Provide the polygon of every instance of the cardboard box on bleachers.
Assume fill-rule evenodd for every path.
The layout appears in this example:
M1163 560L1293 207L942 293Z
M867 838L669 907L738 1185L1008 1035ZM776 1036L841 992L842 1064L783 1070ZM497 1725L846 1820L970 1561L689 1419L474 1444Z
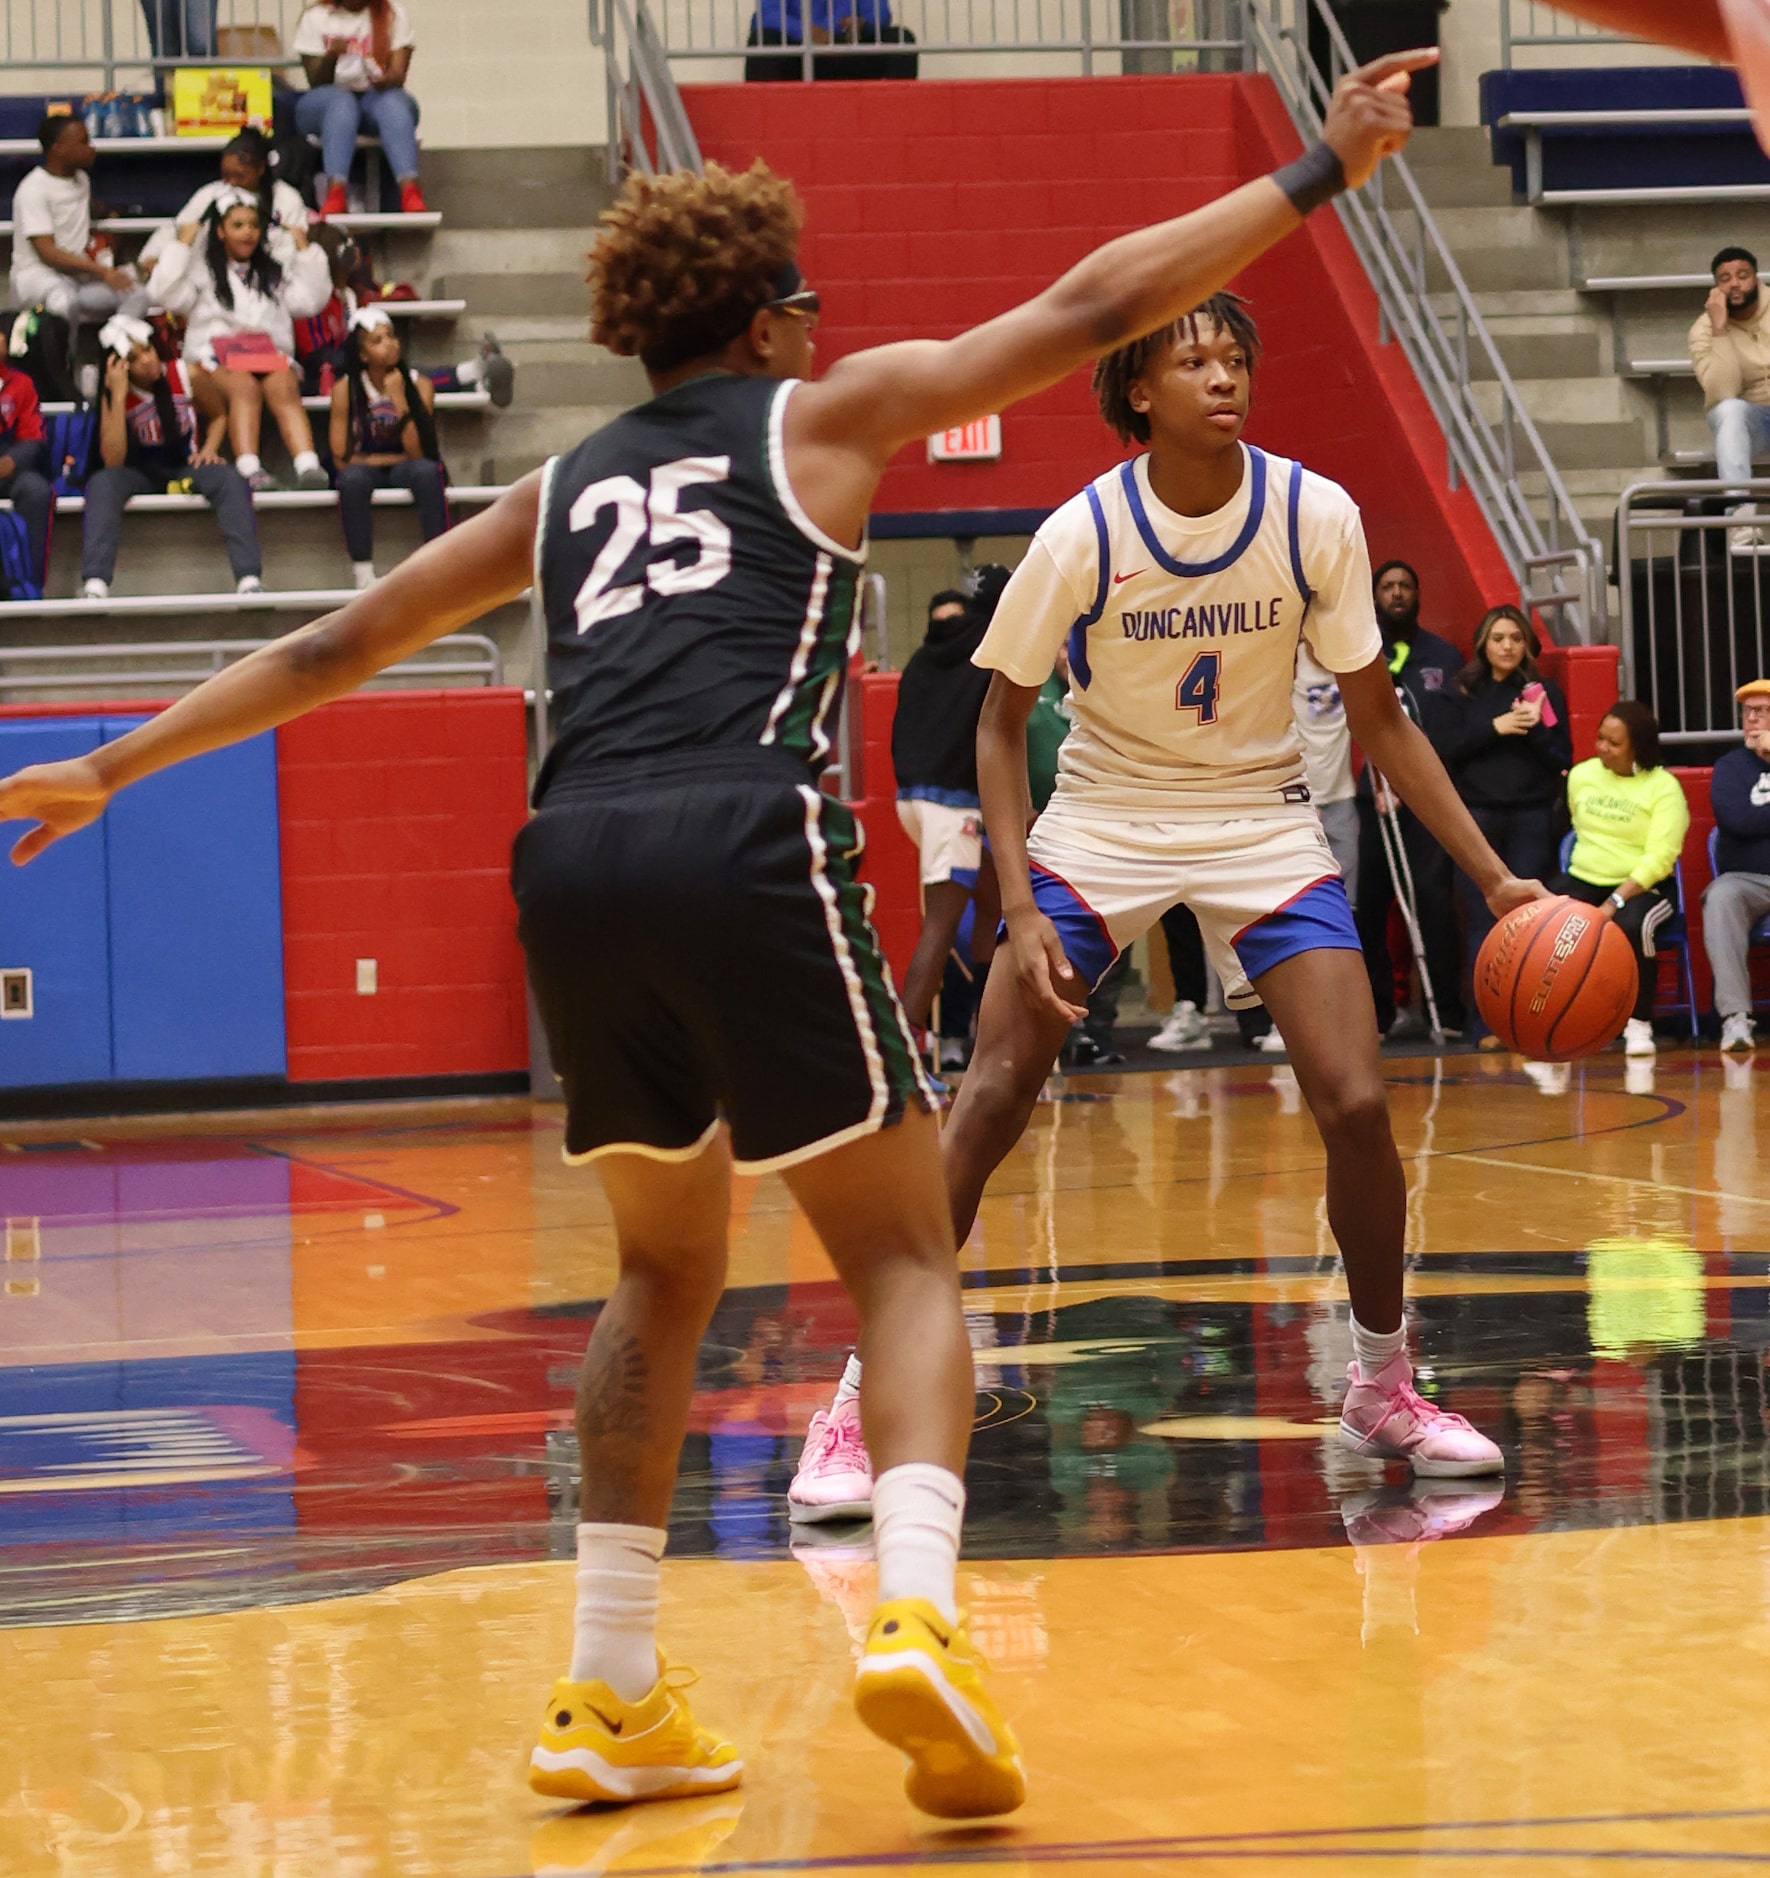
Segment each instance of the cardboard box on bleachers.
M272 119L271 73L267 67L186 67L175 70L172 80L172 115L175 136L210 136L231 134L249 126L269 130Z

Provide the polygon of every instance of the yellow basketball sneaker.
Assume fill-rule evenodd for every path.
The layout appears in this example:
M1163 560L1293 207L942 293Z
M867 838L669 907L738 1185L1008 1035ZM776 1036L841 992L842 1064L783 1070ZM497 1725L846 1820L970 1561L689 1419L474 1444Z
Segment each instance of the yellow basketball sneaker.
M962 1624L950 1626L931 1603L921 1599L896 1599L877 1606L857 1674L855 1704L863 1724L909 1757L905 1794L921 1811L943 1818L983 1817L1013 1811L1025 1800L1026 1784L1017 1741L985 1686L985 1662L969 1642Z
M562 1679L554 1685L529 1767L529 1786L541 1795L581 1802L625 1803L723 1791L739 1784L744 1768L734 1746L696 1725L683 1691L696 1680L694 1672L679 1667L662 1670L652 1689L636 1703L623 1700L604 1682Z

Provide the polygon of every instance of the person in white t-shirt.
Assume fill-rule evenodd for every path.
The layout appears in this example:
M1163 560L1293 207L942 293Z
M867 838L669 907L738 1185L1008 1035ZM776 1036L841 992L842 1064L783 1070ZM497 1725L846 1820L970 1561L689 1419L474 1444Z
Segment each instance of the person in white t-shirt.
M1403 714L1383 655L1359 510L1337 484L1242 442L1259 348L1254 322L1236 296L1221 292L1175 323L1102 359L1094 377L1102 415L1124 441L1148 444L1050 515L1009 583L974 660L995 674L978 726L978 789L997 867L1006 934L984 993L973 1060L942 1135L956 1240L967 1239L988 1177L1018 1142L1073 1021L1120 954L1177 902L1192 908L1231 1008L1268 1007L1327 1150L1327 1212L1347 1274L1354 1355L1339 1427L1344 1444L1367 1458L1408 1461L1421 1476L1500 1472L1501 1450L1466 1421L1417 1395L1406 1347L1403 1288L1406 1184L1389 1123L1372 995L1345 886L1312 799L1292 700L1301 647L1336 679L1350 729L1373 762L1482 889L1496 916L1545 894L1540 883L1513 878L1479 831L1422 732ZM1060 647L1068 644L1073 720L1050 804L1027 833L1026 724ZM819 1451L810 1443L788 1498L793 1517L817 1519Z
M302 59L310 88L296 100L296 125L305 134L322 139L321 174L316 180L323 217L344 214L348 208L347 185L359 131L364 120L372 127L400 185L401 213L425 213L426 205L418 183L417 104L405 85L416 40L403 0L311 0L295 30L293 49Z
M109 249L94 246L90 173L96 154L85 124L78 116L58 115L46 118L37 130L43 161L20 181L14 196L11 296L20 305L42 304L49 312L73 325L102 323L120 311L137 317L148 305L135 271L114 265Z

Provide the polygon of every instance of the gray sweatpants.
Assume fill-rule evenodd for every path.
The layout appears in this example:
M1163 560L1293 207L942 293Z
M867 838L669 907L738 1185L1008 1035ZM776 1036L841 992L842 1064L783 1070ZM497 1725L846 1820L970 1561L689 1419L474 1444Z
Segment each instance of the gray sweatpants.
M1703 940L1714 978L1715 1009L1722 1018L1752 1013L1753 999L1748 966L1749 935L1754 924L1770 912L1770 875L1729 871L1713 878L1703 895Z
M1355 892L1359 865L1360 827L1355 798L1349 797L1338 801L1317 804L1319 814L1330 849L1341 870L1349 896Z
M86 483L81 579L111 581L115 574L124 508L131 497L156 493L162 485L141 471L126 465L98 470ZM235 579L262 575L262 559L250 489L232 464L207 464L187 471L196 489L215 511Z

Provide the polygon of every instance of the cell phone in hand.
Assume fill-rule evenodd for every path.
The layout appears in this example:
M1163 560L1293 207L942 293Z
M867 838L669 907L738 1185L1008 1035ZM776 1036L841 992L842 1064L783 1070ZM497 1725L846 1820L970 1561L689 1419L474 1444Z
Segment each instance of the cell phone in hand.
M1557 725L1558 719L1542 683L1533 680L1523 688L1520 695L1522 700L1537 703L1540 707L1540 722L1549 727Z

